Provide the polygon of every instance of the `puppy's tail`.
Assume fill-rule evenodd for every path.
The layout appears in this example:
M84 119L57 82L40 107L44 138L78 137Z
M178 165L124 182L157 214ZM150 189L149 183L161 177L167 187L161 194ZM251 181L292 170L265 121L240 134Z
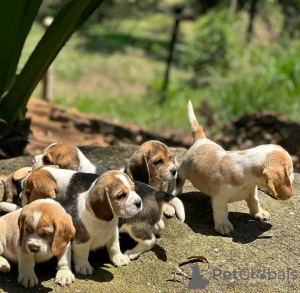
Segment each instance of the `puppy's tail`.
M175 212L178 219L182 222L184 222L185 218L185 210L182 201L178 198L166 192L162 191L158 191L157 195L156 193L156 198L158 202L163 202L167 203L175 209Z
M193 136L193 140L194 142L199 139L201 138L205 138L206 137L201 126L199 125L194 113L193 106L190 100L188 103L188 117L192 132Z

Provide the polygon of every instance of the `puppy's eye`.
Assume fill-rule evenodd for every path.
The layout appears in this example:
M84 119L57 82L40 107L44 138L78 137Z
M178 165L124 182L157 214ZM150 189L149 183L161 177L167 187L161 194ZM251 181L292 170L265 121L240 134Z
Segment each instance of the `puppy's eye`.
M125 198L127 194L125 193L123 193L121 194L116 197L118 199L116 200L121 200Z
M32 192L26 191L25 192L25 196L30 197L31 193Z
M154 164L158 166L162 165L163 161L164 160L160 159L154 162Z
M43 163L46 164L51 164L51 163L48 157L46 156L44 156L43 159Z
M51 233L46 232L42 234L43 239L44 238L48 238L51 234Z

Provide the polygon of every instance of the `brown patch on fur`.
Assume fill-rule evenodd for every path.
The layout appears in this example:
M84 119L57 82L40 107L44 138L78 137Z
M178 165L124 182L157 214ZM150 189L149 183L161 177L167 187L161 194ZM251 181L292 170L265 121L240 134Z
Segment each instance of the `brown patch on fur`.
M55 199L56 197L56 193L57 185L55 180L51 173L46 170L40 169L43 167L41 167L32 171L31 173L26 180L25 185L25 194L27 201L27 203L30 203L38 199L44 199L48 198Z
M54 255L58 255L68 244L70 240L74 237L75 233L75 229L73 225L71 216L65 213L60 205L53 203L41 202L37 201L23 208L23 209L18 220L18 222L20 233L19 244L21 247L23 242L26 238L26 230L27 228L30 232L35 230L32 225L34 212L40 212L42 215L38 223L38 228L37 226L36 232L40 237L45 233L49 233L48 239L50 243L52 252Z
M44 150L43 158L42 158L44 166L45 165L58 165L59 167L60 168L65 169L69 169L77 171L79 168L79 159L77 149L74 145L67 143L58 143L56 144L51 146L47 149Z
M237 154L240 155L244 155L248 152L244 151L237 151Z
M266 157L263 174L266 179L266 186L275 196L277 198L284 200L288 199L292 196L293 192L291 183L289 177L289 173L293 172L293 168L292 161L288 157L285 152L280 150L276 150L269 153Z
M263 166L259 165L253 165L251 168L251 174L256 177L258 177L258 178L262 176L263 170Z
M242 172L236 168L235 161L227 154L222 158L220 162L220 166L221 172L223 176L223 180L226 184L230 184L234 186L238 186L243 184L244 182L244 180Z

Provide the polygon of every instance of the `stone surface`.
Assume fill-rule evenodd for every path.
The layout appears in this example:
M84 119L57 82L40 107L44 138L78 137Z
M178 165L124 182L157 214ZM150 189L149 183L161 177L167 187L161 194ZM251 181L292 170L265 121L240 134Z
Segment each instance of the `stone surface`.
M93 275L84 277L77 275L75 283L68 287L62 288L54 284L54 279L56 271L56 263L55 258L47 263L36 265L36 272L40 284L32 290L36 292L129 292L181 292L183 286L180 282L166 281L173 280L173 272L176 265L190 256L204 256L209 262L209 266L205 263L198 263L200 273L204 278L210 280L205 292L300 292L300 247L300 224L299 220L300 198L300 174L295 174L294 195L290 200L284 202L275 200L260 192L261 205L271 213L272 219L267 222L252 221L245 202L229 204L229 217L235 229L230 237L222 237L214 231L210 201L208 197L194 190L190 184L186 184L184 193L181 197L186 209L186 221L182 224L175 218L165 220L166 227L154 248L141 256L138 260L132 261L125 267L115 268L110 264L106 250L102 249L90 254L90 261L95 270ZM93 161L103 163L113 168L123 167L137 147L112 147L106 148L82 147L83 152ZM29 292L17 284L17 266L13 264L11 273L5 274L0 274L0 284L1 292ZM30 165L31 157L18 158L0 161L0 174L7 174L15 169ZM213 272L217 270L232 272L248 269L250 273L250 280L242 280L237 272L237 279L232 275L226 279L220 276L213 280ZM134 242L125 235L121 235L121 247L123 251L134 246ZM278 276L272 280L268 280L268 269L278 274L279 270L285 272L285 280L279 280ZM287 268L291 271L297 270L297 280L287 279ZM184 153L184 149L171 149L179 161ZM266 270L266 278L264 278L263 270ZM214 248L218 248L219 252L215 253ZM254 273L252 280L251 275L252 268ZM178 281L183 277L177 276Z

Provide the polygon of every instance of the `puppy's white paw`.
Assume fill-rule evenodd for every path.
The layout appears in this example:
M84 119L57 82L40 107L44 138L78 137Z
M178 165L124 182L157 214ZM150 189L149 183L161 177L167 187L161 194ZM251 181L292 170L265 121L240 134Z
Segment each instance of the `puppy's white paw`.
M31 273L27 272L20 272L19 275L18 279L18 283L19 283L26 288L30 287L34 287L34 286L38 285L38 280L34 272Z
M219 223L215 223L215 230L219 233L223 235L228 235L234 230L233 227L233 226L229 220L224 220L223 222Z
M56 275L54 283L59 284L59 285L64 286L69 285L75 281L75 277L73 273L69 270L59 270Z
M265 220L269 220L271 217L269 212L262 209L261 208L259 212L255 214L254 218L257 219L261 221Z
M127 265L130 261L130 258L128 256L121 253L117 253L119 254L114 255L111 260L114 265L118 267L121 266Z
M6 259L2 257L0 259L0 272L5 273L9 272L10 270L10 265Z
M83 265L82 264L80 265L75 265L75 272L80 274L83 275L91 275L93 272L94 271L92 266L88 263L87 263Z
M129 258L131 260L137 259L140 255L142 253L133 252L133 250L128 250L125 252L125 256L126 254Z
M167 217L174 217L175 215L175 209L171 206L166 204L164 205L163 214Z

